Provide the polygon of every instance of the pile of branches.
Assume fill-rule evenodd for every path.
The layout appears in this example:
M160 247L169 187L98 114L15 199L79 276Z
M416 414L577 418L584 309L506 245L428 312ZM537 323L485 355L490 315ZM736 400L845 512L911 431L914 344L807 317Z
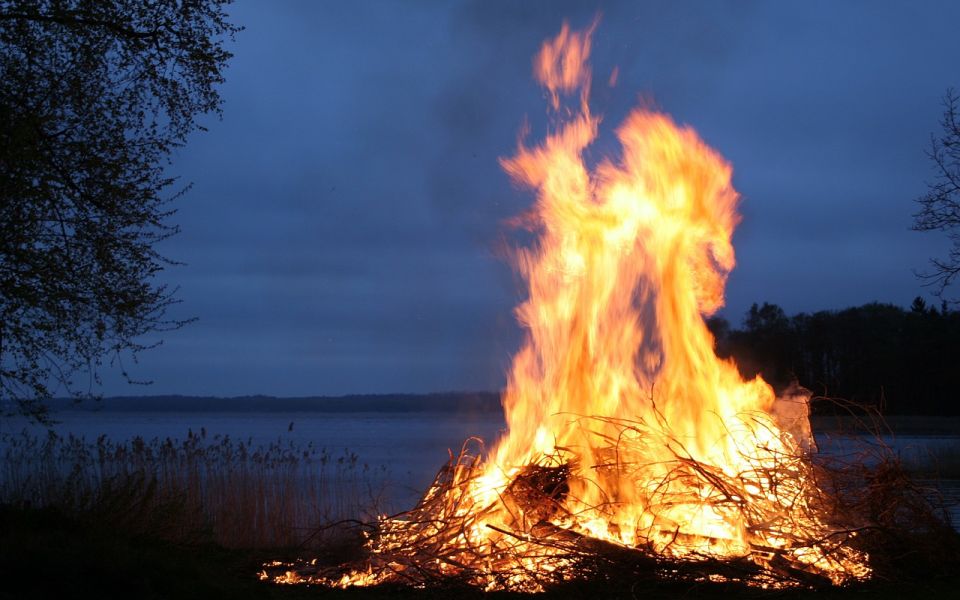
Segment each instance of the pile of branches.
M696 481L711 491L710 502L741 514L752 530L773 532L790 540L779 548L753 543L747 555L731 558L694 552L674 553L669 548L684 536L677 528L672 539L655 547L650 541L627 547L566 527L572 517L564 507L573 477L582 477L575 462L561 452L525 467L489 506L477 506L471 493L484 471L481 454L466 447L441 470L420 502L412 510L369 524L365 558L347 565L326 565L304 560L266 565L262 578L282 583L315 583L331 586L402 584L417 587L467 585L490 590L545 591L578 582L617 584L710 583L741 588L827 588L839 583L797 558L809 550L835 565L852 556L869 557L869 571L882 581L949 573L960 564L960 545L943 506L929 491L912 483L889 451L881 460L813 461L810 456L788 457L763 473L777 490L777 480L806 482L802 491L783 484L784 494L803 495L804 505L792 505L799 517L791 517L750 497L742 474L736 477L677 452L662 487L668 489L670 480ZM640 467L625 461L624 441L644 439L642 423L621 423L623 430L610 454L617 457L605 466L627 476ZM663 495L660 505L684 499ZM838 582L845 585L859 581L852 575ZM797 528L798 523L817 523L821 527ZM511 516L503 527L489 522L504 523L503 510ZM494 535L476 535L484 530Z
M857 433L861 442L851 445L845 453L818 455L814 457L819 484L832 502L832 511L842 515L855 515L868 524L858 537L858 545L869 555L874 581L896 583L923 582L956 575L960 570L960 523L952 521L949 503L944 497L935 479L919 479L912 475L901 459L898 451L882 440L896 436L875 409L829 397L830 402L839 409L842 429Z

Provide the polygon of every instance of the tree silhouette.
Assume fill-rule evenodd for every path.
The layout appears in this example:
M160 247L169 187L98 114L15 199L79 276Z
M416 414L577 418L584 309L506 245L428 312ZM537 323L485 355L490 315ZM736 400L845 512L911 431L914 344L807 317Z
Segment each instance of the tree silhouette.
M185 143L189 133L202 128L195 119L205 113L219 114L221 102L217 89L230 54L223 45L240 29L227 22L225 7L231 0L7 0L0 3L0 400L12 401L13 410L43 419L45 401L55 394L89 395L104 357L143 350L142 335L183 325L165 315L176 291L158 283L155 276L171 263L156 251L156 243L178 232L169 222L171 201L187 190L166 173L171 151ZM87 380L86 391L78 391L77 378Z
M946 304L939 311L917 297L908 310L889 304L872 303L836 311L821 311L811 314L801 313L788 318L779 306L771 304L753 305L745 316L742 329L732 330L724 320L715 318L708 323L716 338L718 355L733 358L744 376L750 377L759 374L781 392L794 381L822 396L838 397L863 405L872 405L890 414L960 414L960 404L950 401L960 386L960 371L956 367L957 352L960 347L960 311L950 310ZM830 402L814 403L814 411L829 411L834 407Z
M943 98L944 111L941 121L942 133L931 136L931 147L927 154L935 166L936 176L925 194L916 199L921 208L914 216L914 229L920 231L940 230L946 232L952 244L946 258L931 258L932 271L919 274L930 284L936 286L938 295L942 295L960 273L960 113L960 98L954 90L950 88Z

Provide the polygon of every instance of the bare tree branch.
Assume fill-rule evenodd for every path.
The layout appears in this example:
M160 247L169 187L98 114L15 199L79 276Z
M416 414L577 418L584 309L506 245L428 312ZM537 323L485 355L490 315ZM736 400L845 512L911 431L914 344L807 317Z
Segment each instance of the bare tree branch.
M954 89L948 89L943 98L944 113L940 122L942 133L931 135L931 145L927 155L935 167L935 179L927 185L927 192L915 200L921 208L914 216L913 229L919 231L944 231L953 244L945 258L931 258L930 263L933 270L917 274L926 284L935 287L937 295L943 297L949 287L960 275L960 97ZM960 300L950 300L944 299L956 303Z

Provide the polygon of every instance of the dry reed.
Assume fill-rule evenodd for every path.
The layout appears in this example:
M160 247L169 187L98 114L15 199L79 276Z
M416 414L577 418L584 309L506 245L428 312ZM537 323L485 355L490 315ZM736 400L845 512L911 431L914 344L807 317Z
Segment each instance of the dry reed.
M208 438L204 429L197 433L189 432L185 440L135 438L127 442L113 442L103 435L93 442L80 437L49 432L45 437L23 432L18 435L6 435L0 443L0 503L28 507L53 507L135 533L142 533L180 542L211 541L230 548L287 548L325 543L325 537L317 534L325 523L373 516L381 502L387 475L385 467L372 467L347 450L337 454L311 444L301 447L279 441L264 445L219 435Z

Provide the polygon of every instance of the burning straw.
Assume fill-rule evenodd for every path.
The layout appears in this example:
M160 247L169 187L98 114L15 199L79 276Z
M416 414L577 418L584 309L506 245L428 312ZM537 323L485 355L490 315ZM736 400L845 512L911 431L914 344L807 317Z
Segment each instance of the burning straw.
M482 505L476 496L485 472L480 454L468 445L441 470L416 508L380 521L367 544L369 555L361 564L320 568L307 563L274 565L269 574L275 581L287 583L319 583L339 586L401 583L416 586L437 586L458 582L489 589L540 591L573 581L626 580L720 581L770 587L798 586L820 587L862 579L870 572L851 543L864 528L822 521L836 508L835 497L818 493L817 480L807 456L772 456L750 472L731 473L700 463L679 451L671 462L654 464L632 463L623 458L636 455L648 426L641 422L616 423L624 434L603 448L611 461L598 467L650 489L648 511L652 518L646 530L634 532L642 542L630 546L591 535L573 525L587 515L570 513L567 507L572 478L586 477L574 462L576 455L564 450L520 469L490 504ZM708 506L720 513L735 513L746 523L753 542L734 558L721 554L728 540L686 533L683 525L659 516L669 508ZM615 515L617 499L611 497L606 503L588 508L591 520ZM754 487L759 478L771 482L763 494ZM771 538L783 541L777 548L763 542ZM797 488L795 481L806 481L809 488ZM655 480L648 477L653 471L662 474Z

